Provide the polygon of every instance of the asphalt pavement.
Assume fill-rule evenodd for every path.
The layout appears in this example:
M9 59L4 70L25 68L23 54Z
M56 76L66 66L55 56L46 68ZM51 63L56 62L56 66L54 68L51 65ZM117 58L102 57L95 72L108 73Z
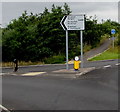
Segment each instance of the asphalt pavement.
M33 66L35 65L31 66L22 66L20 67L19 65L19 68L17 72L13 72L13 68L11 67L3 67L2 70L3 75L6 75L8 73L13 74L13 73L17 74L21 73L22 75L22 73L33 72L46 72L50 73L48 72L64 69L66 69L66 65L64 64L50 64L46 65L37 65ZM115 60L111 60L97 61L87 62L89 61L83 63L84 66L82 67L87 68L94 67L98 68L103 66L112 65L113 65L120 62L120 60L116 59ZM74 67L74 65L73 64L69 64L69 69L73 69Z
M19 70L17 72L13 72L13 68L7 67L2 68L2 85L3 101L1 106L0 104L0 107L10 110L117 110L118 108L118 68L120 64L120 60L116 59L118 60L114 60L94 61L92 62L84 61L84 68L80 68L79 71L74 71L73 66L73 64L69 64L69 70L66 70L66 65L64 64L51 64L43 65L23 66L19 66ZM86 54L85 55L86 60L97 53L106 50L110 43L110 41L106 41L106 44L103 44L101 48L98 48Z
M3 101L2 106L3 106L10 110L117 110L118 108L118 68L119 64L115 64L115 65L108 66L104 66L96 69L83 75L78 78L70 78L62 77L60 78L56 76L39 75L35 76L31 76L27 77L28 76L22 76L4 75L2 79L3 80L2 84L3 88Z
M108 60L100 61L88 62L87 59L98 54L99 53L100 53L106 50L110 45L111 42L108 38L104 43L100 44L102 45L98 47L91 50L84 54L84 59L83 66L84 68L95 67L99 67L109 64L114 64L118 62L120 60ZM66 65L64 64L45 64L47 65L43 65L27 66L19 66L18 74L19 73L34 72L49 72L62 69L66 69ZM13 73L13 68L11 67L12 68L8 67L6 67L2 68L3 75L5 73ZM73 69L73 64L69 64L69 69Z

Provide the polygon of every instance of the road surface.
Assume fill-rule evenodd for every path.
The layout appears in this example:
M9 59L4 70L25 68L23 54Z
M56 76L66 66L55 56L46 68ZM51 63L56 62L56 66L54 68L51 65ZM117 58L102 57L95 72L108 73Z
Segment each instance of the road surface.
M64 78L64 76L60 78L48 75L26 76L21 76L3 75L3 101L2 106L3 106L10 110L117 110L118 108L118 67L119 65L116 60L105 63L108 65L106 65L101 62L99 62L100 66L99 67L97 62L96 67L96 69L86 74L81 76L78 78ZM24 67L25 72L30 68L26 66L26 71ZM50 66L49 67L45 69L49 71L50 67ZM90 64L91 65L95 65L95 63L91 62L94 64ZM61 65L60 67L65 67ZM31 67L33 71L34 70L33 68ZM88 63L87 66L89 66L89 65Z

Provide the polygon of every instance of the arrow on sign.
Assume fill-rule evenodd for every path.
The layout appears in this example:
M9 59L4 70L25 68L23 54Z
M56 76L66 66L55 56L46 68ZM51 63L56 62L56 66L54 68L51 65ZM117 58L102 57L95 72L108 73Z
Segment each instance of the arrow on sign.
M112 29L111 32L111 34L115 34L116 33L115 29Z
M84 30L84 15L67 15L69 16L64 16L61 21L60 23L64 30Z
M65 24L65 23L67 16L64 16L61 21L60 23L64 30L67 30L67 28Z

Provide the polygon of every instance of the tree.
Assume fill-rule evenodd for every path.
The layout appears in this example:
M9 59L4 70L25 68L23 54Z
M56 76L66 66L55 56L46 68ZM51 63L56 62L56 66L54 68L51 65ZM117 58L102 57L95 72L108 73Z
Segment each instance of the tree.
M3 61L10 61L16 58L21 61L43 61L47 58L59 55L65 56L66 43L65 36L65 32L62 27L61 28L60 22L64 15L69 15L71 12L70 8L65 2L64 6L56 6L53 4L50 12L46 7L43 12L44 13L37 14L33 14L32 11L29 15L26 10L23 12L21 16L17 19L12 20L9 25L5 28L4 28L2 33L3 47ZM84 40L84 45L90 45L93 47L91 48L96 47L99 43L102 35L106 34L110 34L111 27L112 28L116 28L117 32L118 30L119 25L115 22L109 21L103 22L102 24L98 24L96 18L96 16L92 18L92 15L89 19L86 15L85 19L85 23ZM69 58L73 58L75 55L79 55L80 43L80 35L79 31L69 31Z
M71 12L70 8L66 2L64 5L64 13L65 15L69 15L72 11Z

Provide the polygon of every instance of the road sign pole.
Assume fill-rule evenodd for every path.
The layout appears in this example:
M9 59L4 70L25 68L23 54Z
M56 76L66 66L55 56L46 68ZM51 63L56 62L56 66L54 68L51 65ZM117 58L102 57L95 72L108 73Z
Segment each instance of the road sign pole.
M114 48L114 40L115 38L113 36L113 50Z
M83 40L82 29L80 32L80 38L81 42L80 40L81 44L81 68L83 68Z
M113 40L113 50L114 48L114 38Z
M112 38L113 44L113 50L114 48L114 39L115 39L114 35L116 32L116 30L115 29L111 29Z
M66 69L68 70L69 69L68 66L68 30L66 30Z
M84 15L83 14L81 15L67 15L63 17L60 23L63 28L66 32L66 69L68 69L68 31L71 30L80 30L81 32L81 67L83 67L83 43L82 30L86 29L84 27Z

